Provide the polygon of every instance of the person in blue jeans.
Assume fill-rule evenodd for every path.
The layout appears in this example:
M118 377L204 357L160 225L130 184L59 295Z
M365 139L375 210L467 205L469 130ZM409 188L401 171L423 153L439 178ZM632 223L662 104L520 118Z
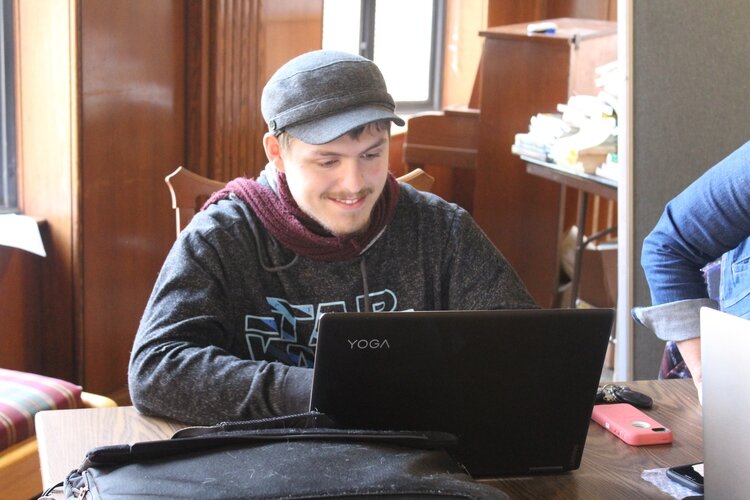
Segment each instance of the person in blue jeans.
M633 316L667 343L659 378L683 378L692 377L700 396L702 379L700 346L699 309L705 306L716 308L739 317L750 318L750 142L747 142L710 169L669 202L658 222L643 243L641 261L651 292L652 306L634 308ZM720 269L718 294L709 294L704 268Z

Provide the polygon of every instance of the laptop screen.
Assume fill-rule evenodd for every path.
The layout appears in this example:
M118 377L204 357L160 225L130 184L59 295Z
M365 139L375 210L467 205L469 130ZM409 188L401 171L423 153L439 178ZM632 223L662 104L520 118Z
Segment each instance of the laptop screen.
M460 438L455 455L473 477L493 477L510 474L572 470L579 466L612 325L613 311L608 309L542 309L533 310L401 312L387 313L330 313L321 317L310 408L327 414L343 426L355 428L446 431Z
M708 498L746 498L750 489L750 435L745 429L750 418L750 383L748 383L747 364L750 359L750 321L708 308L702 308L700 312L701 329L702 389L705 475L704 490Z

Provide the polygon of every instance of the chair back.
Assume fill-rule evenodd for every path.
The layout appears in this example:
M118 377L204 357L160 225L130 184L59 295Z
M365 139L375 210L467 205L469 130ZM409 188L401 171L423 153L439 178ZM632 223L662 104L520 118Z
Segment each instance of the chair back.
M175 171L164 178L170 192L172 203L172 207L175 211L176 221L176 234L178 235L213 193L223 188L226 183L205 177L179 166Z
M172 203L172 207L175 211L176 221L176 236L180 233L211 195L225 186L223 182L204 177L180 166L164 178L170 192ZM421 191L430 191L435 179L421 169L417 168L398 178L399 181L409 184Z
M435 178L420 168L416 168L397 178L398 181L410 185L416 189L421 191L430 192L435 181Z

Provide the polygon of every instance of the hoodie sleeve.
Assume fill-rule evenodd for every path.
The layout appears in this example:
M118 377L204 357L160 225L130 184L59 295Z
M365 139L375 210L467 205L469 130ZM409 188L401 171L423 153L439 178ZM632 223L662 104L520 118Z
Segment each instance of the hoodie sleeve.
M453 237L448 239L446 244L453 248L444 253L451 258L445 263L445 271L448 275L449 283L447 309L505 309L538 308L521 279L499 250L494 245L465 210L459 209L454 212L451 230Z
M246 360L232 354L232 345L239 341L231 336L228 321L233 315L234 302L228 292L231 267L218 249L199 232L185 231L178 239L167 258L155 284L137 332L130 360L128 377L131 399L136 408L143 413L168 417L192 424L211 424L223 421L265 417L297 413L308 410L312 373L310 369L289 366L276 362Z

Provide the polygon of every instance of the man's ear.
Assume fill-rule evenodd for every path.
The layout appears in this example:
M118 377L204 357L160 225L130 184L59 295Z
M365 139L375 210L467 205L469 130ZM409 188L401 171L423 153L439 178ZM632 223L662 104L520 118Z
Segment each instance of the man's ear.
M263 141L264 150L269 162L273 163L277 170L283 172L284 170L284 161L281 154L281 146L278 137L268 132L264 134Z

